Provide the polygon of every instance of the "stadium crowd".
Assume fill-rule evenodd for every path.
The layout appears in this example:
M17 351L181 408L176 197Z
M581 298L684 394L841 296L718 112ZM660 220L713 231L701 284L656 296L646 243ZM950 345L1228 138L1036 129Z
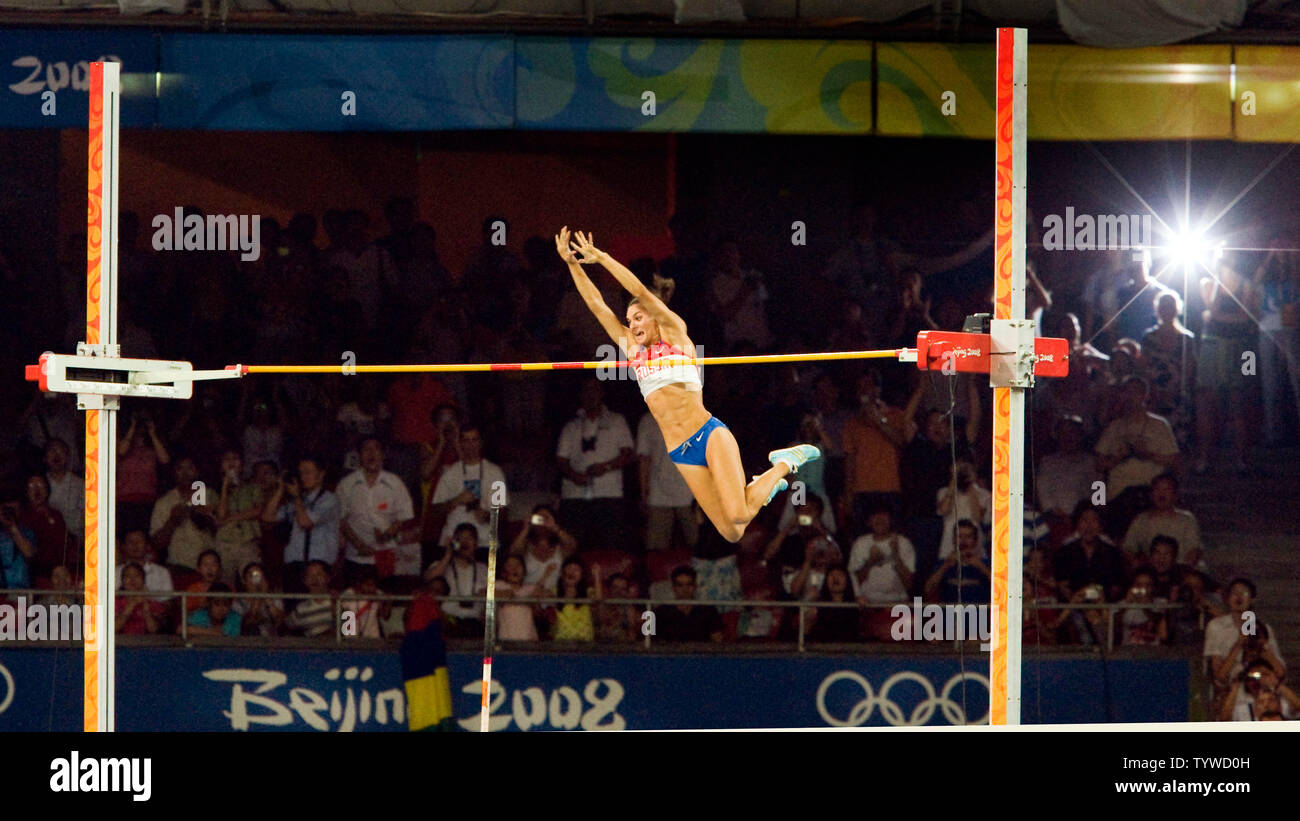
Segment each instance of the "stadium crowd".
M747 465L765 465L768 450L798 442L817 444L825 458L805 466L738 544L729 544L704 520L623 370L549 374L246 377L238 383L197 384L193 402L124 401L118 455L117 540L120 634L334 635L337 608L353 618L348 636L396 636L406 616L438 601L452 636L482 635L483 603L444 598L483 596L491 507L503 504L498 590L502 641L640 641L644 609L618 600L654 600L656 641L774 642L795 640L801 619L780 601L807 602L802 628L809 643L889 642L897 604L989 601L989 393L976 378L850 363L704 368L705 404L735 431ZM1071 375L1033 390L1024 583L1026 645L1109 644L1107 609L1062 609L1061 604L1114 604L1114 645L1171 645L1208 658L1224 718L1300 714L1270 629L1245 637L1233 625L1253 604L1251 581L1216 579L1194 512L1180 506L1180 475L1247 471L1252 436L1239 395L1262 385L1266 441L1292 439L1283 407L1300 396L1300 264L1294 251L1229 256L1185 298L1124 251L1059 262L1038 247L1031 252L1029 306L1041 333L1071 341ZM602 358L608 340L574 291L548 237L498 244L492 216L466 269L451 273L439 261L436 233L403 198L386 208L387 233L376 239L364 211L324 213L322 246L311 214L262 223L262 255L250 264L222 252L151 253L133 213L121 217L122 355L188 360L203 368L242 362L505 362ZM989 310L990 236L969 236L945 257L923 257L882 236L874 206L859 204L845 228L850 238L796 289L823 312L819 325L786 323L781 302L792 286L757 269L735 236L706 237L689 211L672 219L674 254L627 262L683 315L705 355L905 347L925 328L960 330L966 315ZM82 537L82 418L71 395L43 395L16 421L0 510L2 587L39 589L59 601L79 587ZM1248 385L1242 378L1242 353L1259 350L1263 374ZM85 321L69 298L66 350L73 349ZM626 304L611 277L590 271L612 307ZM1232 449L1215 449L1220 431L1232 432ZM415 595L409 606L371 596Z

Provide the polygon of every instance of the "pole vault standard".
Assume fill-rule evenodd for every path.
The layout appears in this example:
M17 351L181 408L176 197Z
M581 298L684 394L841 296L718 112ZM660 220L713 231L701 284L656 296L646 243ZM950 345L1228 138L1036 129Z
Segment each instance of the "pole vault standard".
M990 663L990 722L994 725L1020 724L1022 632L1025 391L1034 385L1034 327L1025 318L1026 137L1027 29L999 28L997 32L995 171L995 312L990 331L997 354L991 361L990 384L993 388L993 540L992 563L993 628Z
M116 435L117 397L96 393L78 394L78 407L85 410L85 531L83 628L84 694L83 728L88 731L114 731L114 644L115 640L114 565ZM89 157L88 175L86 340L77 348L80 356L114 358L120 354L117 338L117 221L118 207L120 64L95 62L90 67Z
M232 365L220 370L195 371L189 362L121 358L117 338L117 239L120 64L95 62L90 67L87 251L87 336L75 355L42 354L38 364L26 367L26 377L44 391L77 393L79 409L85 410L85 566L83 730L114 731L114 567L116 416L120 396L190 399L194 381L237 378L255 373L364 373L594 370L636 366L630 361L535 363L377 365ZM1024 29L998 29L997 121L996 312L990 334L931 331L919 333L916 348L884 350L683 359L676 364L717 365L889 358L945 373L988 373L994 390L993 598L996 628L992 637L990 715L992 724L1019 724L1023 482L1024 390L1033 386L1034 376L1066 377L1070 349L1064 339L1035 338L1024 316L1025 137L1026 33ZM489 633L484 661L490 658L492 638Z

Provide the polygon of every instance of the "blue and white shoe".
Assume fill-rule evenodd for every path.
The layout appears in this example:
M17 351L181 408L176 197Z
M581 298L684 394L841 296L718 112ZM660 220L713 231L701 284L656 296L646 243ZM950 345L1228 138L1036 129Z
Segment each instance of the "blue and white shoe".
M788 489L789 485L788 481L784 478L781 478L774 486L764 503L764 506L771 503L775 496L780 492ZM751 478L754 482L760 477L756 475Z
M787 448L776 450L769 453L769 460L772 465L783 463L789 467L790 473L797 473L799 467L809 462L817 460L821 457L821 452L816 446L802 444Z

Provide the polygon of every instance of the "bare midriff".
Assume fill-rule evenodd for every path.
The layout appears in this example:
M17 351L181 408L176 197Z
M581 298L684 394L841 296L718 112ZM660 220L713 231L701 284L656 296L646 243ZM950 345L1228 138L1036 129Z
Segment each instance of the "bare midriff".
M701 391L686 390L684 383L674 383L655 391L646 397L647 406L659 426L668 450L673 450L702 427L711 418L711 414L704 408Z

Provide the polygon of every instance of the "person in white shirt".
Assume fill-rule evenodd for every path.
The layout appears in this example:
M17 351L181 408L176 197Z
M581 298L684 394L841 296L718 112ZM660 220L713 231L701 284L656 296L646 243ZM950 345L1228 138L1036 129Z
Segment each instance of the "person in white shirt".
M69 445L60 439L50 439L45 449L46 477L50 492L47 502L61 514L74 543L82 543L84 528L84 498L85 492L84 477L69 470L71 451Z
M916 563L915 551L911 541L894 531L892 512L888 507L880 506L869 512L868 523L871 531L855 540L851 548L847 566L855 597L869 604L890 604L909 601L909 592L912 587Z
M674 545L673 535L676 529L680 527L681 547L694 545L698 537L698 525L693 514L694 497L681 475L669 458L661 430L651 414L646 412L638 425L636 448L639 459L641 503L647 516L646 551L669 549Z
M957 463L957 471L950 484L937 492L936 513L944 518L944 530L938 558L945 559L955 551L957 537L957 523L964 519L969 520L980 527L979 553L981 557L986 556L981 531L990 522L991 494L977 482L974 467L970 462L961 461Z
M600 380L591 380L584 384L580 396L581 406L576 417L565 426L560 435L556 453L561 475L561 517L575 534L580 550L607 549L627 549L622 469L634 456L634 443L625 418L620 414L609 411L603 404L603 388Z
M1191 511L1177 508L1178 492L1178 482L1174 474L1160 474L1151 483L1151 507L1134 518L1125 535L1122 546L1129 554L1148 554L1153 538L1162 535L1176 539L1181 554L1175 558L1177 562L1191 566L1198 566L1202 560L1202 543L1197 519Z
M1256 658L1266 660L1279 676L1285 675L1285 664L1281 658L1275 633L1261 619L1257 619L1253 609L1256 592L1254 583L1244 578L1236 578L1228 584L1226 601L1231 611L1206 623L1202 655L1209 661L1216 691L1226 693L1247 664Z
M439 577L444 579L448 587L448 596L483 596L487 590L488 570L485 564L474 559L478 548L477 529L471 523L463 523L454 530L451 542L444 556L426 569L424 575L426 582ZM485 605L482 601L459 601L445 600L440 602L442 612L448 619L448 635L460 637L482 636Z
M1077 505L1092 494L1094 481L1100 478L1093 455L1084 449L1085 427L1081 417L1066 414L1059 419L1056 427L1057 451L1043 457L1039 463L1035 478L1039 505L1044 512L1061 520L1070 520Z
M345 570L350 585L357 585L362 568L373 568L381 576L393 575L419 577L420 569L420 544L398 544L397 535L403 528L414 523L415 517L412 500L406 486L397 475L384 470L384 455L382 443L376 437L365 437L359 448L361 468L345 476L334 490L341 504L340 533L345 543Z
M1146 488L1155 477L1177 467L1180 451L1171 426L1165 418L1147 411L1148 386L1145 380L1136 376L1128 376L1121 383L1123 413L1105 428L1095 448L1099 468L1108 472L1106 486L1107 498L1108 528L1116 538L1130 524Z
M550 594L554 594L564 561L577 549L577 541L570 533L559 526L550 507L538 504L510 546L508 554L522 557L525 569L524 584L540 584Z
M119 589L122 585L122 573L127 562L134 562L140 565L145 574L145 589L151 592L170 593L175 589L170 572L163 566L154 562L147 535L141 530L132 530L124 535L119 544L120 557L116 569L116 584ZM156 600L164 603L169 599L164 596Z
M431 500L431 515L435 521L445 516L445 521L438 540L439 545L448 545L456 529L464 523L476 528L478 543L485 544L489 541L490 508L496 500L503 502L507 499L505 476L501 468L483 457L484 445L480 428L471 424L461 428L459 435L461 460L447 466L434 489Z

